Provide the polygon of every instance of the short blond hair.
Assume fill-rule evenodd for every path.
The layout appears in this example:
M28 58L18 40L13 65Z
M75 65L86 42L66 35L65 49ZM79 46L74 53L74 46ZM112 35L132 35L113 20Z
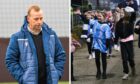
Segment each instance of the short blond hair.
M28 9L27 15L30 15L30 12L33 10L37 12L41 10L41 8L39 6L39 5L34 4L36 5L31 5Z

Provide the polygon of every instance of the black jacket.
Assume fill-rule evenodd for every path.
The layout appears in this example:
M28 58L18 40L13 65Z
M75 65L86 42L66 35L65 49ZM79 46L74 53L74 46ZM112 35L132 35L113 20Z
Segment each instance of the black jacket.
M139 26L139 28L136 28L135 27L134 32L139 35L138 40L138 46L140 49L140 19L136 24L136 26Z
M129 23L123 23L123 19L121 19L117 22L115 32L115 44L117 44L119 38L124 39L128 37L129 36L134 33L134 29L133 22L132 24L129 20Z

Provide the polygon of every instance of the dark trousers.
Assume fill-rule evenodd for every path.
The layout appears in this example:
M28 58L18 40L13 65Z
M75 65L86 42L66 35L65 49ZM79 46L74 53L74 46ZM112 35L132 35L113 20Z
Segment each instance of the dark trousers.
M88 42L87 43L88 53L91 54L93 54L91 53L95 50L93 49L92 48L93 37L90 37L90 40L92 41Z
M98 50L95 50L95 60L97 69L97 73L101 73L100 64L100 57L102 58L102 62L103 74L106 74L107 63L106 58L107 57L106 53L103 53ZM100 55L101 53L101 56Z
M129 73L129 69L128 64L129 62L130 67L133 68L135 67L134 58L134 54L133 45L133 41L128 41L130 42L122 42L120 43L121 47L122 63L123 63L123 72L127 74Z
M110 43L108 50L109 50L109 54L112 54L112 46L114 45L113 42L113 38L112 40L111 38Z
M71 79L74 79L73 66L73 53L71 53Z

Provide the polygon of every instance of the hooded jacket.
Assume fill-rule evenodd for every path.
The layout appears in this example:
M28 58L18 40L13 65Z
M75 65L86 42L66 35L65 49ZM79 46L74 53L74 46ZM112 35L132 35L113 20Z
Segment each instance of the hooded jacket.
M9 44L7 50L5 60L6 66L11 75L20 83L18 84L37 84L38 82L38 65L36 49L32 38L27 28L28 24L28 23L25 17L25 20L23 26L22 26L20 31L16 33L11 36ZM43 23L42 28L42 35L44 51L46 58L47 80L47 84L58 84L58 81L61 77L64 70L64 66L66 57L66 54L62 46L60 41L57 36L55 32L46 25L48 24Z

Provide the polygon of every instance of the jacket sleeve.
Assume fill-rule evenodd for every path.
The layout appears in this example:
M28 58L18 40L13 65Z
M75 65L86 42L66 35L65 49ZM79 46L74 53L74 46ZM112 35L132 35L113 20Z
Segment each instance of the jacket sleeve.
M55 66L57 70L59 75L59 79L60 79L64 71L64 66L66 59L66 54L59 39L55 33L55 59L54 57Z
M19 57L20 53L19 52L18 43L15 35L12 35L12 36L9 43L6 53L5 61L6 65L6 66L8 69L8 70L13 77L18 81L21 82L22 78L22 76L24 72L22 68L19 63Z
M136 24L137 27L138 25L138 28L134 28L134 32L137 34L140 34L140 24L139 26L140 22L140 19Z
M111 33L111 29L107 24L105 33L106 37L106 46L108 49L110 45Z
M107 24L105 34L106 39L111 39L111 29Z

